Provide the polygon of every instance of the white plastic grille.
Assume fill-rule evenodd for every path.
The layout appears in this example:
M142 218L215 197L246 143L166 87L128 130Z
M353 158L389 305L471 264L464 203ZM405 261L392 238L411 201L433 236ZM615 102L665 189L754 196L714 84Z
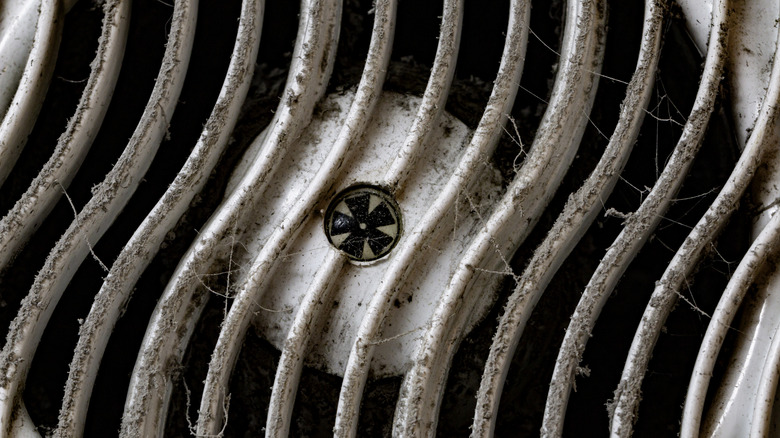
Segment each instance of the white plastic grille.
M386 436L599 435L764 436L776 433L775 403L780 357L776 256L780 219L776 212L780 82L780 6L769 1L746 4L730 0L628 3L603 0L404 3L393 0L303 0L299 5L288 2L103 1L26 0L0 3L0 276L0 321L7 336L0 355L0 436L203 436L286 435ZM366 191L358 203L342 192L354 186ZM340 229L331 221L334 210L344 219Z

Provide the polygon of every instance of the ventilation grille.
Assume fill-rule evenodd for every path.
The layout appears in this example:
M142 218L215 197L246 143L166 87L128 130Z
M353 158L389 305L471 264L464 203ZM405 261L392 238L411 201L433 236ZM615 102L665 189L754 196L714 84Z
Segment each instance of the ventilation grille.
M0 4L0 185L0 320L7 335L0 357L0 433L4 436L257 436L381 436L602 435L763 436L775 432L774 400L780 366L775 251L778 234L776 158L780 63L776 63L779 6L769 1L745 5L713 0L710 14L697 2L574 0L569 1L425 2L310 0L295 2L162 0L24 1Z

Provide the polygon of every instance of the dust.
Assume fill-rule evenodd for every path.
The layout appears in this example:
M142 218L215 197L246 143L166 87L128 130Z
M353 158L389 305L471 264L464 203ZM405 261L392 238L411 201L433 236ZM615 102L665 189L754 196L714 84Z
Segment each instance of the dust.
M81 223L79 218L79 214L72 200L68 194L64 186L58 181L56 182L60 187L64 196L65 196L73 212L76 223L78 228L81 228ZM93 259L100 265L104 272L109 272L109 268L102 262L95 252L93 247L89 240L87 233L83 233L85 242Z

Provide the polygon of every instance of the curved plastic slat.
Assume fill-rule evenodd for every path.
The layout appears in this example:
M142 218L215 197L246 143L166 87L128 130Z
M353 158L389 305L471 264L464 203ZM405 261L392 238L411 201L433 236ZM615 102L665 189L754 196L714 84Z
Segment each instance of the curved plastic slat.
M634 337L618 387L615 392L614 412L611 421L612 436L630 436L641 395L641 384L656 342L668 316L674 307L683 284L692 274L703 253L709 247L737 207L740 199L753 178L769 147L766 135L776 117L780 100L780 33L772 74L765 99L751 135L732 173L718 196L685 240L668 266L653 292Z
M63 13L61 0L42 0L31 51L14 96L0 124L0 185L1 187L19 156L35 123L49 85L56 61L63 25Z
M753 243L747 253L740 262L721 297L708 326L696 360L686 396L683 412L680 436L684 438L698 437L704 403L712 373L721 347L733 320L746 293L768 258L776 254L780 237L780 215L776 212L769 222Z
M330 285L333 278L331 272L338 269L343 265L344 257L334 249L328 255L300 307L286 340L277 369L266 422L266 437L283 437L288 435L297 387L307 346L317 324L317 315L321 314L321 304L325 301L322 297L330 290ZM340 145L335 146L331 153L345 154L361 136L380 96L390 58L395 24L397 5L396 0L386 0L375 3L375 18L371 42L364 72L348 116L337 141ZM321 181L331 180L338 175L333 165L337 162L332 160L317 172L322 175L315 190L308 190L301 199L308 205L316 203L326 188ZM330 176L322 172L329 172Z
M132 375L122 423L122 433L128 435L161 433L171 389L171 371L165 364L180 361L207 298L204 291L198 289L200 274L207 271L220 254L223 240L232 236L247 218L255 199L262 193L292 141L296 138L310 119L315 104L324 93L332 67L338 33L337 19L339 8L330 1L311 0L304 2L299 23L299 33L283 99L276 112L268 133L255 141L264 141L259 153L236 187L209 220L180 262L156 307L146 333Z
M442 295L414 359L412 369L406 374L396 414L395 434L409 436L432 436L435 432L440 401L446 382L449 364L464 333L473 308L482 290L468 287L480 272L475 267L498 272L507 268L505 264L520 243L528 235L556 190L575 155L581 140L595 96L603 54L606 16L606 4L600 1L584 0L568 3L561 55L561 64L548 106L530 151L503 198L471 243L449 285Z
M300 306L286 339L277 368L270 401L266 425L266 437L283 437L288 436L292 412L307 349L312 338L326 313L323 305L328 302L329 292L333 291L332 284L337 276L332 274L338 272L345 262L346 256L333 248L328 254L321 266Z
M410 232L404 245L396 248L391 265L383 278L382 288L375 293L358 330L350 355L342 384L334 431L335 435L341 437L356 435L358 411L376 341L380 336L381 326L400 284L407 276L420 249L434 233L437 225L454 204L458 196L471 182L481 164L482 157L490 154L495 147L517 92L524 59L527 37L530 2L518 0L512 3L507 40L498 75L489 102L474 136L458 167L434 205L425 215L416 229Z
M701 143L716 100L726 58L728 35L726 23L727 0L718 2L714 17L715 21L700 86L697 93L693 108L679 140L667 164L650 193L636 212L630 215L624 228L607 251L588 284L573 314L558 355L549 388L541 432L543 436L558 436L562 434L567 404L578 366L592 330L601 311L620 277L658 224L680 187Z
M251 273L239 287L231 308L223 324L209 368L199 412L198 433L213 434L219 432L223 404L228 382L242 345L246 330L253 314L254 306L271 270L289 241L294 239L313 206L320 202L339 175L338 171L343 165L363 134L379 99L389 63L395 24L396 2L376 3L374 28L365 69L344 125L325 160L308 186L253 260L249 269ZM274 433L275 423L282 429L288 428L291 404L286 408L280 405L270 408L269 417L275 409L283 409L287 413L282 413L265 433L281 434L278 430ZM334 40L332 50L336 49Z
M103 7L104 15L103 28L95 59L92 64L92 70L73 117L69 119L65 132L61 135L53 154L22 196L13 207L0 221L0 270L6 267L55 206L81 165L98 132L112 97L123 59L129 25L130 0L114 0L105 3Z
M141 120L120 158L101 184L94 189L93 196L52 250L9 329L5 345L0 357L0 430L6 430L18 393L22 387L39 341L49 319L68 283L90 250L90 244L96 242L119 214L133 193L149 166L162 140L176 105L184 80L191 51L197 13L197 2L180 0L176 4L173 23L162 66L151 98L147 105Z
M442 20L438 42L437 51L423 98L412 126L403 146L385 176L384 184L393 189L396 195L402 190L402 185L412 168L420 148L424 145L429 136L432 127L445 107L454 73L459 49L463 17L463 0L445 0L443 8Z
M770 435L773 409L778 383L780 379L780 330L775 330L768 352L761 377L761 384L758 389L752 419L750 431L750 437L758 438L765 437Z
M113 329L139 277L157 252L167 233L171 230L188 207L194 196L199 193L228 143L229 137L237 121L251 81L258 50L262 26L264 5L264 0L244 0L242 7L236 41L226 77L214 108L191 154L173 182L121 251L108 274L85 321L81 324L79 340L71 364L60 414L58 429L55 434L62 437L81 435L93 386L101 359Z
M635 72L628 86L618 123L601 159L582 187L571 197L543 242L537 249L509 299L502 316L487 359L478 393L472 433L472 437L487 437L493 434L502 390L509 369L509 365L524 329L534 307L552 278L595 217L601 207L601 200L608 198L628 158L639 132L651 92L659 57L664 7L658 0L646 1L642 42Z
M298 383L306 351L312 336L321 320L322 303L329 301L332 284L346 259L340 252L334 250L330 252L318 272L301 305L288 335L277 370L271 399L266 432L267 436L285 436L287 432ZM444 108L456 64L463 14L463 6L460 0L445 1L438 47L430 77L415 119L403 145L384 178L383 186L392 187L396 194L402 190L408 172L421 148L426 142L434 124Z
M4 116L17 90L31 51L40 13L40 0L22 0L14 2L7 2L0 4L0 64L4 67L0 76L0 117Z

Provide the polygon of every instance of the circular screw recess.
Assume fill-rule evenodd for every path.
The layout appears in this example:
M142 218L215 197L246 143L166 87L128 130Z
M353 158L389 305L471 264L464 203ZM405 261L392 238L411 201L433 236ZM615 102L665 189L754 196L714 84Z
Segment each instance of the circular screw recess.
M391 195L379 187L366 185L358 185L346 189L339 193L331 202L326 212L325 219L325 232L330 243L336 248L354 260L365 262L375 260L387 255L397 242L400 236L401 228L401 219L399 207Z

